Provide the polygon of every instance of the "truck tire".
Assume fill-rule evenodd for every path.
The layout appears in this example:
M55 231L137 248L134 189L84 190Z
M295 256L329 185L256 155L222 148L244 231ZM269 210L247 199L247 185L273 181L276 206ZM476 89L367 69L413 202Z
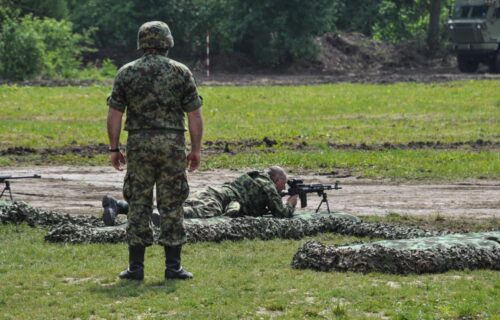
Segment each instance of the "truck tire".
M497 50L496 54L493 56L490 62L489 67L489 72L492 73L500 73L500 50Z
M472 57L465 55L459 54L457 57L458 67L461 72L468 73L476 73L479 67L479 61L476 59Z

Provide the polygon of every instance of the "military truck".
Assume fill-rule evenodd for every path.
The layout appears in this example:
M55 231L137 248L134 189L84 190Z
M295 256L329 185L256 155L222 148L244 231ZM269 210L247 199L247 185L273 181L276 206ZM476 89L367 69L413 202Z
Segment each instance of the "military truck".
M452 8L450 8L450 17L447 26L452 42L452 47L457 56L458 67L460 71L468 73L473 73L477 71L481 63L485 64L489 67L489 71L497 73L500 72L500 0L457 0Z

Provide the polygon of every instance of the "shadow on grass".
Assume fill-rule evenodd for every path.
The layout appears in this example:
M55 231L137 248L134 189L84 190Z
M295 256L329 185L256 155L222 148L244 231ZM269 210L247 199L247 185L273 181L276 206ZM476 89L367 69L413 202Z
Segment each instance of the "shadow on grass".
M117 280L116 282L98 285L90 288L90 292L98 294L102 294L112 298L125 297L138 297L146 293L155 292L160 293L168 293L166 294L174 293L177 289L177 281L173 280L160 281L150 282L145 282L121 280Z

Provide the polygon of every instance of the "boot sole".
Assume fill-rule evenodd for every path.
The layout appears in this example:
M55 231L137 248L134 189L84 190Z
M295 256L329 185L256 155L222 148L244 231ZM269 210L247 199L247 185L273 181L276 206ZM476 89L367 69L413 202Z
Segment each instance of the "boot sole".
M105 195L102 199L102 207L104 208L109 206L110 202L110 197L107 195Z
M110 197L107 195L105 195L102 200L102 207L104 208L103 215L103 220L106 226L114 226L115 224L115 219L112 217L109 209L111 200L110 201Z
M103 215L102 217L103 221L106 226L114 226L115 224L115 219L112 217L110 212L108 208L104 209Z

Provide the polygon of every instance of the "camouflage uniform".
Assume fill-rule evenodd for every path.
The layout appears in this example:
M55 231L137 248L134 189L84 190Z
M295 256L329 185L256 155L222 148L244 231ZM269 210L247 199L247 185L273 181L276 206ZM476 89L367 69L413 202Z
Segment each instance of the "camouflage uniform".
M185 201L184 208L186 218L207 218L224 215L232 217L249 216L261 216L267 214L271 214L276 217L283 218L293 217L294 207L288 205L283 205L282 199L277 190L275 185L267 173L253 171L238 177L235 181L225 184L219 188L209 187L203 191L197 193Z
M183 211L182 204L189 194L189 189L185 172L186 167L184 113L194 111L201 107L201 100L198 94L193 76L187 67L163 55L146 52L142 57L124 66L119 70L114 82L112 92L108 99L108 106L122 112L127 111L125 129L129 132L127 144L127 171L124 184L124 197L129 203L127 238L130 246L148 246L153 244L153 234L150 225L153 203L153 189L156 183L157 204L161 217L161 232L159 243L166 246L178 246L187 241L183 224Z

